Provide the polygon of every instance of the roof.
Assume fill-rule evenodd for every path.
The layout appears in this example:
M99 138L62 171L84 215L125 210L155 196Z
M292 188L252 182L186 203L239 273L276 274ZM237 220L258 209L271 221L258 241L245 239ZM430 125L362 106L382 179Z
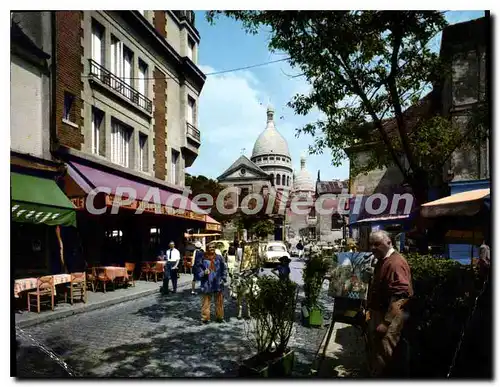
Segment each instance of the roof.
M246 168L259 174L264 177L270 177L267 173L254 163L250 159L244 155L242 155L228 168L216 179L218 180L222 180L233 172L243 167L247 167Z
M273 154L286 156L290 157L288 145L286 139L279 133L274 124L274 111L270 106L267 111L267 124L265 130L260 134L255 143L253 148L252 157L253 158L260 156Z
M429 118L433 113L438 97L438 91L433 90L421 99L415 104L406 109L403 114L406 124L406 129L407 133L410 133L417 128L418 124L422 119ZM361 142L344 150L348 154L352 151L357 150L371 144L381 141L379 129L373 128L366 137L372 141ZM398 127L396 118L394 117L382 120L383 128L389 137L399 135ZM374 127L373 123L369 122L367 125Z
M334 180L330 181L317 181L316 184L316 191L317 195L328 194L341 194L343 189L348 189L348 182L346 181L337 180Z

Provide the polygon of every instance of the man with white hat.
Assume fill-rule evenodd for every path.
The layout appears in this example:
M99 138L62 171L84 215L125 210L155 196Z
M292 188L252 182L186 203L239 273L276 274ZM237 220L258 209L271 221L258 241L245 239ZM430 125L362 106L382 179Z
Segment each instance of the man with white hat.
M200 241L196 241L194 247L195 245L195 250L193 253L193 263L192 267L193 277L192 286L192 290L191 294L195 295L196 293L195 291L196 283L201 281L198 270L196 270L197 267L202 264L204 253L201 242Z

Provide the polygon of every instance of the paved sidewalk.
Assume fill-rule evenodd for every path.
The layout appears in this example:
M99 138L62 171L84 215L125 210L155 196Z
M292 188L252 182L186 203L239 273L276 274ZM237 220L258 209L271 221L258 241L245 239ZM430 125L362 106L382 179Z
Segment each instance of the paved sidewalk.
M162 286L162 281L154 282L136 281L135 286L131 286L127 288L118 288L115 290L107 290L106 293L100 291L96 292L88 291L87 304L77 301L72 305L68 303L60 302L55 306L54 311L48 310L42 310L40 314L30 311L24 310L15 314L15 322L18 327L23 328L67 317L76 314L103 308L120 303L148 296L159 292L160 286ZM191 286L192 274L181 274L178 283L178 290L181 291Z
M322 378L330 378L334 377L347 378L365 378L368 376L366 360L366 352L365 343L358 328L348 324L342 323L335 323L334 330L330 340L327 344L325 358L322 362L319 360L317 366L321 365L315 376ZM325 336L318 352L322 355L327 337Z

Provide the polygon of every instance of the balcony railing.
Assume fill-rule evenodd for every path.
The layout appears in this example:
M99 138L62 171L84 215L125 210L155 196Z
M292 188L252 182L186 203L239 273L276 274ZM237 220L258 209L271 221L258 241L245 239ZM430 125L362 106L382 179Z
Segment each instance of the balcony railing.
M150 113L152 113L152 101L134 89L118 77L104 67L93 60L89 58L90 68L90 76L96 78L101 82L113 90L117 92L130 101Z
M186 125L187 135L193 138L200 143L201 141L200 131L190 123L186 123Z

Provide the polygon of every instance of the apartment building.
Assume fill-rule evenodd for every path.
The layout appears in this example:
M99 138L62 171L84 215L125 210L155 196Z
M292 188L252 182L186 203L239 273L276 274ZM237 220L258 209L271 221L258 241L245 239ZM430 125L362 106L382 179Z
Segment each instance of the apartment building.
M153 258L173 240L182 245L184 229L205 227L205 216L189 209L184 212L162 206L156 214L154 206L140 215L133 215L132 210L139 207L148 189L152 187L159 188L162 204L169 195L183 193L185 169L195 162L201 142L198 126L198 100L206 78L197 65L200 36L195 27L194 11L145 11L59 11L53 14L55 71L55 122L54 153L66 162L68 173L65 179L65 191L79 210L79 231L89 258L116 263ZM105 214L97 218L88 214L85 201L89 191L100 186L108 188L110 192L99 194L95 200L96 206L111 207L119 186L133 188L138 195L131 204L122 204L118 215Z

